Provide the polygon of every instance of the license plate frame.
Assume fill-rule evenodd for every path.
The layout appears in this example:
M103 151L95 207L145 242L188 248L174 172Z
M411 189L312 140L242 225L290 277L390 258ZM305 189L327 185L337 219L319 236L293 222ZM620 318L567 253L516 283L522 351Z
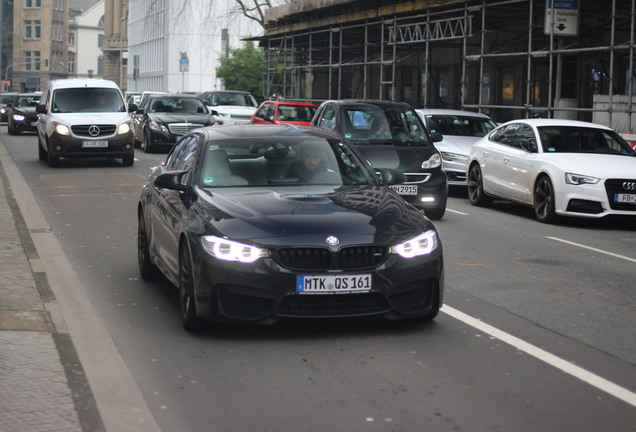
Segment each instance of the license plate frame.
M318 275L297 275L295 289L296 293L305 295L338 294L363 293L371 291L372 285L372 274L347 274L329 275Z
M632 204L636 205L636 194L624 193L615 193L614 196L614 202L624 204Z
M401 184L399 185L393 185L389 186L391 189L397 193L402 196L416 196L418 193L418 187L415 185L407 185Z
M83 148L107 148L108 146L108 141L106 140L97 140L93 141L82 141L81 146Z

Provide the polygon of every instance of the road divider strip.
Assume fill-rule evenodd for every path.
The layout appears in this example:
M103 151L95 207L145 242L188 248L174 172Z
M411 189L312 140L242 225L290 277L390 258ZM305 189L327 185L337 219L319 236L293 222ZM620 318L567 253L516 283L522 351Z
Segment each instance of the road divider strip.
M631 262L636 263L636 259L628 257L618 254L588 246L581 244L562 239L556 237L546 236L546 238L564 243L572 245L578 247L590 250L610 256L621 259Z
M441 311L454 318L526 353L590 385L615 397L635 407L636 407L636 393L631 391L582 368L573 364L542 349L494 327L478 319L464 313L445 304Z

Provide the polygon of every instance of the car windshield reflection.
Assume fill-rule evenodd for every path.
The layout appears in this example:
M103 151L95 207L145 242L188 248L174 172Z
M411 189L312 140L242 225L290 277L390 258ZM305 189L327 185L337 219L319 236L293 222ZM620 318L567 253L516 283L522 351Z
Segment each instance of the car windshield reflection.
M376 180L370 166L362 162L346 147L337 140L329 140L317 137L300 141L296 139L285 140L279 138L274 142L267 139L247 139L243 142L232 141L228 142L216 141L208 143L201 173L200 184L205 187L224 187L228 186L251 187L262 187L302 185L329 185L338 187L344 185L367 185L376 184Z
M415 112L398 107L390 106L382 107L369 104L347 107L343 109L342 122L342 133L344 137L352 140L359 144L366 141L372 144L378 144L382 143L391 144L396 142L410 144L424 144L429 142L426 134L419 121Z
M544 153L595 153L621 155L636 156L636 152L616 133L608 130L582 127L553 126L538 127L542 147Z

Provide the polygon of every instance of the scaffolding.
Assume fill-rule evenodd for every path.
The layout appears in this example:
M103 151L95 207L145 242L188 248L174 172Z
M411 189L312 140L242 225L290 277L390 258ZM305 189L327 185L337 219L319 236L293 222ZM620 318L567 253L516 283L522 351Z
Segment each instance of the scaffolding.
M425 7L401 13L386 13L372 1L354 2L347 10L347 20L338 6L316 10L316 20L306 20L306 15L290 16L267 27L261 45L265 48L267 61L265 95L279 91L288 98L319 101L337 98L375 98L406 101L415 106L454 108L486 112L499 121L522 117L555 117L596 121L626 131L636 128L632 94L636 93L634 62L634 21L636 0L613 0L604 3L575 0L554 3L576 5L577 31L573 34L561 35L554 4L545 0L482 1L448 2L446 6Z

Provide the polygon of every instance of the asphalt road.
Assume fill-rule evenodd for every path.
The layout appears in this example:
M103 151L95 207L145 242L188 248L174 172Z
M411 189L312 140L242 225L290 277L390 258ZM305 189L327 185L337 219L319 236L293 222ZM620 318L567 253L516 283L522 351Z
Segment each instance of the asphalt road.
M497 201L491 208L472 208L461 191L453 191L445 217L436 223L443 239L446 264L445 306L433 324L388 322L379 319L287 321L268 327L211 324L205 332L191 336L180 327L176 291L167 281L147 282L140 280L136 260L136 202L150 167L164 159L166 154L145 154L139 150L134 167L123 168L119 161L64 161L55 170L38 160L35 135L9 136L3 124L0 137L13 158L81 283L82 291L105 326L135 380L160 428L164 431L418 431L636 431L636 221L567 220L557 225L538 224L529 209ZM79 351L101 341L82 338L80 327L72 332ZM104 403L102 413L106 417L118 414Z

